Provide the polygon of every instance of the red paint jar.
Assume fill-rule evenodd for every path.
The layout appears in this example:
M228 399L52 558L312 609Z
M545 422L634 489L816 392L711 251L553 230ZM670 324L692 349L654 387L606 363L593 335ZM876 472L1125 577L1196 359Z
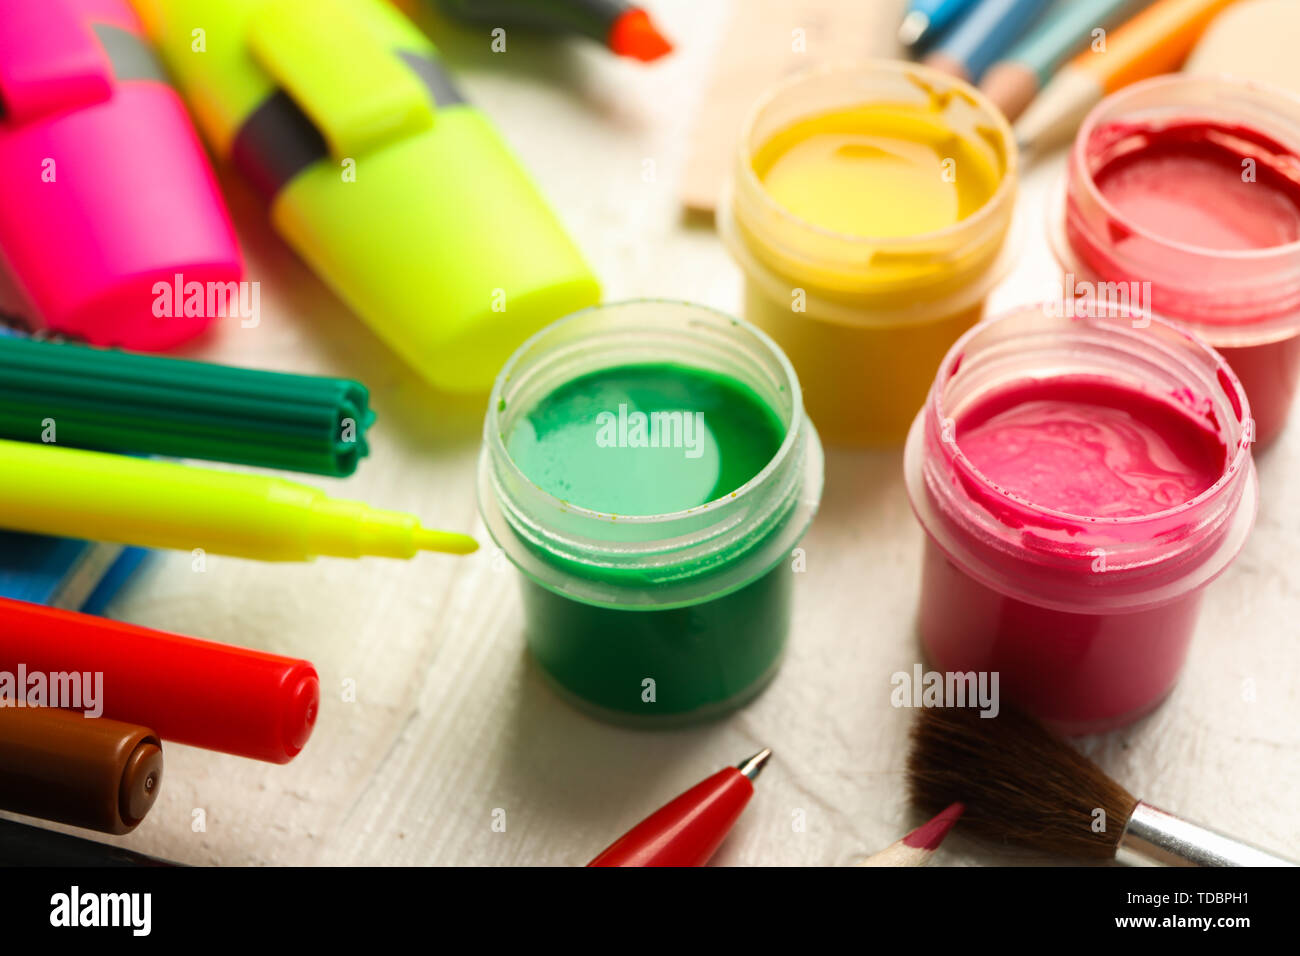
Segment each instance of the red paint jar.
M1066 275L1094 288L1066 290L1067 295L1086 295L1100 283L1125 283L1126 287L1102 286L1097 297L1107 301L1113 296L1189 328L1222 353L1239 377L1252 403L1256 441L1266 445L1283 429L1300 377L1300 97L1279 89L1226 77L1174 75L1135 84L1101 102L1082 125L1070 156L1062 197L1048 230Z
M1155 707L1171 691L1186 655L1204 589L1237 555L1254 523L1257 489L1248 427L1250 410L1241 386L1220 355L1171 323L1114 311L1092 318L1066 318L1045 307L1029 307L979 324L953 345L911 430L905 451L905 474L911 504L927 535L919 618L921 642L932 665L944 672L998 671L1001 696L1066 733L1100 732L1128 723Z

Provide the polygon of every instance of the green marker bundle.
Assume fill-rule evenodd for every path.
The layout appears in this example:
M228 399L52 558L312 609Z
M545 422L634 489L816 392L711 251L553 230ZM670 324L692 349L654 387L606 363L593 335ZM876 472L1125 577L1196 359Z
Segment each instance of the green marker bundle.
M350 475L369 451L364 434L374 420L367 389L356 381L263 371L0 335L0 438L122 453L201 459L340 477Z

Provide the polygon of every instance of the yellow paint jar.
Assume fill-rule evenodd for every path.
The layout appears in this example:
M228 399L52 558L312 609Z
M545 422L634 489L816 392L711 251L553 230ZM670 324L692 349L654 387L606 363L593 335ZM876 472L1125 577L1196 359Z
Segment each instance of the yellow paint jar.
M1017 153L1011 130L999 111L973 87L927 68L905 62L879 61L807 71L776 87L759 101L742 130L735 168L718 208L718 230L745 273L745 317L775 338L797 369L811 418L829 442L872 445L901 444L948 348L982 313L985 297L1010 266L1009 234L1017 186Z

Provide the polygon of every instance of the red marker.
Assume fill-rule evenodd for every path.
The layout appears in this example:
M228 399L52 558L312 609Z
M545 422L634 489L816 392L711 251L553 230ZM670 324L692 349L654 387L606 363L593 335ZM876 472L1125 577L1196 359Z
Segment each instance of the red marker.
M161 739L274 763L286 763L299 753L311 734L319 707L320 689L315 667L305 661L144 628L112 620L0 598L0 671L15 682L13 696L30 700L36 674L48 685L52 674L94 675L103 674L98 693L104 718L150 727Z
M645 62L656 60L672 51L672 45L658 30L645 10L628 4L625 0L437 0L437 5L444 14L457 19L504 28L517 27L585 35L602 43L615 53Z
M753 782L771 756L771 749L764 749L737 766L724 769L682 794L637 825L589 863L591 867L641 867L652 866L693 867L706 865L732 828L753 795Z

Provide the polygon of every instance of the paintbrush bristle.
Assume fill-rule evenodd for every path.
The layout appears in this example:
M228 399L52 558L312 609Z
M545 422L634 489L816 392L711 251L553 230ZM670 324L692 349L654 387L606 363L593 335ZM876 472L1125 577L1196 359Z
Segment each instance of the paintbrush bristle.
M1093 859L1111 859L1137 800L1087 758L1032 719L1004 707L997 717L984 718L976 708L934 708L922 710L912 732L912 745L908 763L908 784L911 801L926 813L935 813L958 800L967 806L959 827L1000 843L1020 843L1056 855Z

